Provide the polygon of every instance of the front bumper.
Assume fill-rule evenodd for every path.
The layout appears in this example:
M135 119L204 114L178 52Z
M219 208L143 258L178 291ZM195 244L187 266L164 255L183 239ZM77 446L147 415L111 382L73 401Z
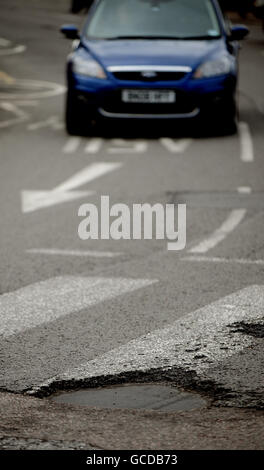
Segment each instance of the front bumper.
M150 83L140 82L92 79L77 75L73 75L69 77L69 88L73 91L80 102L87 106L87 110L94 118L101 117L115 119L191 119L195 118L201 114L208 113L218 110L222 112L231 105L234 101L236 86L236 76L229 75L207 79L200 79L196 80L191 78L176 82L154 82ZM122 102L122 89L137 89L173 90L176 94L176 99L175 103L165 104L156 104L126 103Z

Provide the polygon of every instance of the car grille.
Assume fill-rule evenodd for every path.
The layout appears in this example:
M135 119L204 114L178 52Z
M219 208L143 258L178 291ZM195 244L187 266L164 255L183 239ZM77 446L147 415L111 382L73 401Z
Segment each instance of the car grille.
M153 73L153 77L151 74L145 73L141 71L115 71L117 72L112 72L115 78L122 81L139 81L144 82L169 81L177 81L182 79L186 76L186 72L178 71L180 72L161 71Z
M176 94L176 102L174 103L163 104L149 103L148 104L142 103L124 103L122 100L122 90L118 90L112 93L105 97L104 101L102 104L101 108L108 113L119 114L138 114L142 115L147 114L156 115L177 114L185 114L192 113L197 106L197 104L192 96L186 94L181 91L175 90Z

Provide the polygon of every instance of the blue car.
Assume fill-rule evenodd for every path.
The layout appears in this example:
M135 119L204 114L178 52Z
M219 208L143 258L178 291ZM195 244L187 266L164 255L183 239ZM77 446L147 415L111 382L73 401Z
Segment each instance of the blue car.
M67 71L68 90L66 104L66 127L69 134L76 135L91 132L93 122L99 119L118 120L192 120L206 126L214 124L227 133L236 132L236 90L238 74L238 41L243 39L248 33L248 28L240 25L231 27L224 18L217 0L98 0L93 3L84 26L80 35L75 25L64 25L60 30L69 39L76 40L74 49L68 58Z

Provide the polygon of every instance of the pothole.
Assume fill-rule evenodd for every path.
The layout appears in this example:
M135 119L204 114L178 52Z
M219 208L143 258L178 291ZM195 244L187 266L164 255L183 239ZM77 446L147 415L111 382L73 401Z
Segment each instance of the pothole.
M232 325L232 327L234 332L238 332L252 336L258 338L264 338L264 325L263 323L259 324L248 324L244 322L240 322L242 323L236 323Z
M148 410L171 411L185 411L203 408L207 406L206 400L196 393L185 392L169 385L157 384L125 384L127 385L86 389L59 394L51 398L54 402L75 405L115 409L139 409Z

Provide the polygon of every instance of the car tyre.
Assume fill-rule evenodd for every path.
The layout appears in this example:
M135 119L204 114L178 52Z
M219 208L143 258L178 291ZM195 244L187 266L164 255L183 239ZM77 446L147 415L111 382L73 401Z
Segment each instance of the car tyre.
M88 134L91 128L91 122L86 116L84 112L84 106L80 103L75 94L68 90L66 101L66 114L65 118L66 124L66 130L69 135L84 135Z
M202 113L200 117L200 128L203 134L212 134L218 136L222 136L224 135L229 136L233 135L237 133L238 125L238 115L236 103L234 100L232 103L223 105L219 108L211 109L209 113L208 111Z

